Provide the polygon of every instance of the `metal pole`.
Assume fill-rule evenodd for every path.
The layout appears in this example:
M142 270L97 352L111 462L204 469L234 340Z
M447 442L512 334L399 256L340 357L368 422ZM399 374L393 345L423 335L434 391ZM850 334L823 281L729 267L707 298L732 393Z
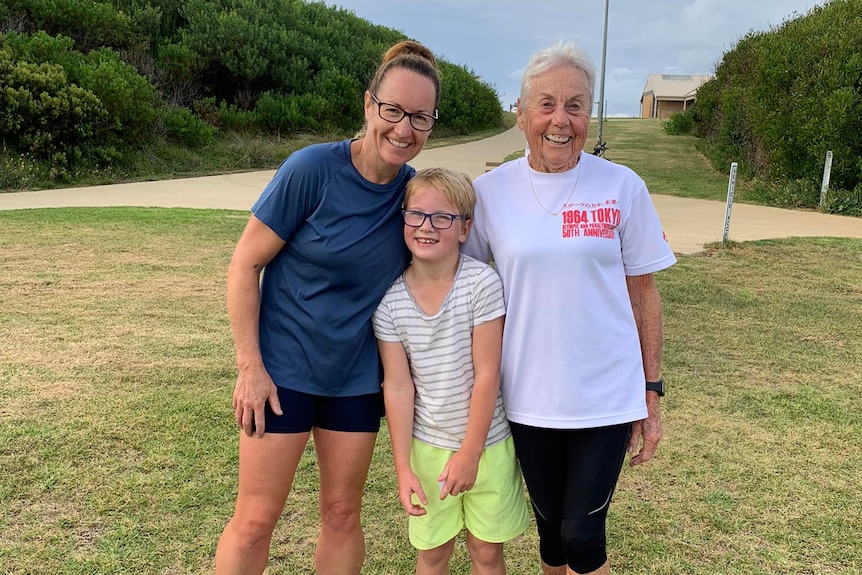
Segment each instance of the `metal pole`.
M602 128L604 112L604 92L605 74L606 58L607 36L608 14L609 0L605 0L604 25L601 70L599 104L598 119L597 138L596 145L600 145L602 142Z
M822 209L825 202L830 181L831 173L831 169L833 158L833 151L827 151L821 185L820 208Z
M737 162L732 162L731 167L727 195L727 201L725 219L723 234L722 244L726 245L728 241L731 215L734 194L737 169L738 165Z

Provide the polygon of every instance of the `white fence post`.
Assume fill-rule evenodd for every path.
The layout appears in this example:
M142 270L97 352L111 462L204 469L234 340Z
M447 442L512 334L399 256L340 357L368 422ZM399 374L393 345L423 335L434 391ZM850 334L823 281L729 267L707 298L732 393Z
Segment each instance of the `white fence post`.
M728 186L725 219L722 244L726 245L728 241L730 223L735 186L736 175L738 166L737 162L732 162L731 167Z
M820 208L822 209L825 202L829 185L830 179L833 156L833 152L827 150L821 186L820 203Z

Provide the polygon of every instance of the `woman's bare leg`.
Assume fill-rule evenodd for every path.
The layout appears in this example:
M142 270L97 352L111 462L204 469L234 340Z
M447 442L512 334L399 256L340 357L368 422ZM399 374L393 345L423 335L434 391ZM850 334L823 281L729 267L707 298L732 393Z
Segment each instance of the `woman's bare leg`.
M320 471L320 500L321 528L315 556L315 563L318 575L359 575L365 557L365 542L360 520L362 497L377 433L365 432L343 432L314 428L313 433Z
M239 486L235 512L223 532L216 551L215 570L216 575L260 575L267 566L272 533L283 510L300 459L310 433L284 434L265 433L261 438L247 436L240 432L239 457Z

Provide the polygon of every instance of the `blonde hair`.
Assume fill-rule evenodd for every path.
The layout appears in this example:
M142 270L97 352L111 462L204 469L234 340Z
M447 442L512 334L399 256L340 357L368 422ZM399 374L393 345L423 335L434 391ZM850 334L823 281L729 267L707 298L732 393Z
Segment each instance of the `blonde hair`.
M455 207L459 214L472 219L476 201L476 197L470 176L447 168L435 167L419 170L407 184L404 199L404 208L408 206L411 198L421 190L429 188L437 189L443 194L447 201Z
M381 84L390 70L400 68L414 72L431 80L435 87L435 110L438 106L440 99L440 76L435 56L432 51L420 43L410 40L404 40L393 45L384 53L382 61L373 75L367 90L376 96ZM366 134L367 126L367 120L353 138L361 138Z

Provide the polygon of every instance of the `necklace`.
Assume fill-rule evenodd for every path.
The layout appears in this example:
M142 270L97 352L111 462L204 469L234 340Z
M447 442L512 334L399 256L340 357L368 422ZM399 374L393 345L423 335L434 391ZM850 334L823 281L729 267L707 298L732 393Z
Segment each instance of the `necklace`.
M561 206L557 211L553 212L546 207L540 200L537 195L534 188L531 175L532 168L527 163L528 174L528 178L531 190L534 197L539 206L547 213L552 216L558 216L563 210L572 198L578 183L581 171L580 162L576 165L577 173L571 190L568 196Z

